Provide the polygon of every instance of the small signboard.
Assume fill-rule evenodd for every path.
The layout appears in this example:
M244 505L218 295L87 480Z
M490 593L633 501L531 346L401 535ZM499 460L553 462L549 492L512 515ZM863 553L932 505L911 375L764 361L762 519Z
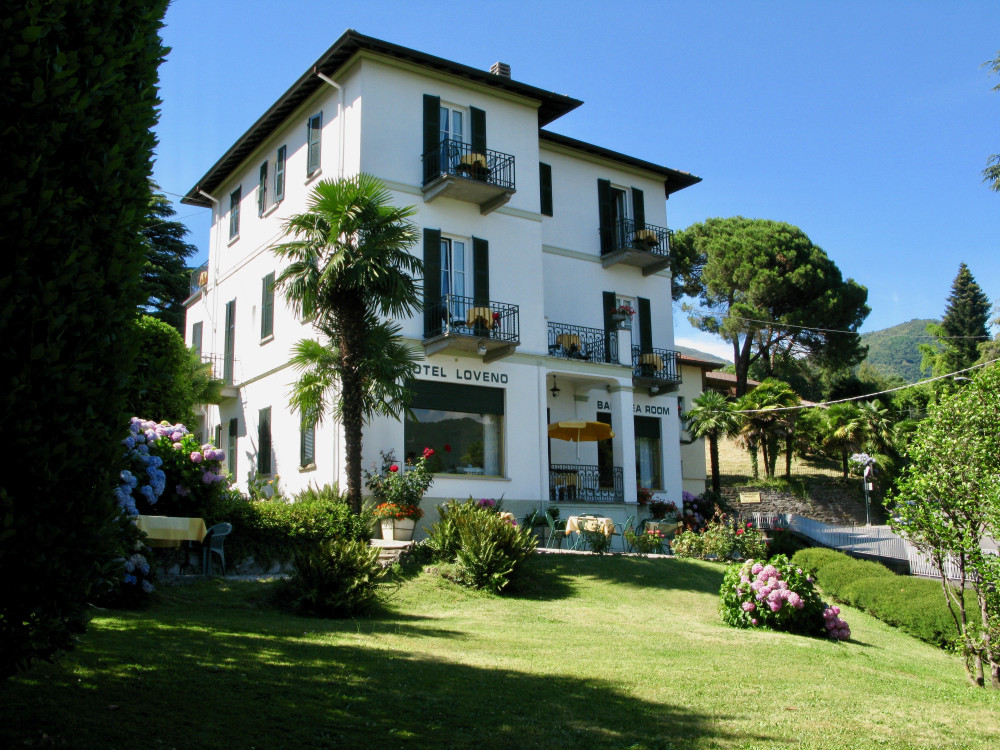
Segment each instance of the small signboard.
M744 504L761 503L761 492L739 492L740 504Z

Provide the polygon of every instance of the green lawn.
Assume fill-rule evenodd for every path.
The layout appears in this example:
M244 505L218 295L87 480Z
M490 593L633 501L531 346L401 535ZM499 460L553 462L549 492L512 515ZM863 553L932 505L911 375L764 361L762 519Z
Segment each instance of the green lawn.
M959 661L855 611L845 610L855 637L848 643L726 628L715 611L723 568L707 562L541 554L531 561L530 578L503 598L467 591L426 572L403 584L380 615L353 621L316 620L278 614L262 603L269 584L215 581L163 590L158 603L145 612L97 616L79 648L53 665L43 665L0 688L0 745L7 747L150 748L906 748L994 748L1000 746L1000 694L969 688Z

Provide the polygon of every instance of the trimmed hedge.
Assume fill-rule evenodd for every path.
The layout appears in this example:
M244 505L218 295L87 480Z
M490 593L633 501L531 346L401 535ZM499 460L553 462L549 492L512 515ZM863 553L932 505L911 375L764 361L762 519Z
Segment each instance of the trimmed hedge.
M896 574L879 563L856 559L834 550L814 548L797 552L792 560L795 565L814 571L817 583L827 595L841 602L865 611L879 619L921 640L943 647L949 646L957 634L954 622L945 602L940 581ZM966 592L966 608L975 611L975 597Z

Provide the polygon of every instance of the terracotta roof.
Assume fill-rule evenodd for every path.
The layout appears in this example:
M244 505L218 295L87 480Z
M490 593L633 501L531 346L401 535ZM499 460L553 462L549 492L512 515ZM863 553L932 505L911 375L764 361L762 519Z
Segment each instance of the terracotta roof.
M696 366L704 370L716 370L726 365L722 362L711 361L690 356L681 353L678 358L678 362L683 365L684 364Z

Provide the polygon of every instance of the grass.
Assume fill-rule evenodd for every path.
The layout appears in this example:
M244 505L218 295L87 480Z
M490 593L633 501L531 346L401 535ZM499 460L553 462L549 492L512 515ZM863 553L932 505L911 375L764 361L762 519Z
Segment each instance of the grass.
M734 630L721 625L716 609L723 568L701 561L562 555L535 556L519 589L501 597L465 590L427 572L405 581L378 615L351 621L304 619L276 612L264 604L270 583L213 581L163 590L158 602L145 612L97 615L77 651L14 679L0 690L0 746L14 747L135 748L633 748L993 748L1000 743L1000 694L969 687L958 659L908 637L859 612L844 608L854 636L847 644L773 633Z
M733 439L724 439L719 441L720 474L732 477L740 477L750 480L753 475L750 453ZM806 459L793 454L791 468L792 477L811 480L828 480L842 478L842 470L839 461L827 458ZM775 469L777 475L783 476L785 469L785 455L782 447ZM763 479L765 471L762 452L758 450L759 476ZM706 442L706 467L710 465Z

